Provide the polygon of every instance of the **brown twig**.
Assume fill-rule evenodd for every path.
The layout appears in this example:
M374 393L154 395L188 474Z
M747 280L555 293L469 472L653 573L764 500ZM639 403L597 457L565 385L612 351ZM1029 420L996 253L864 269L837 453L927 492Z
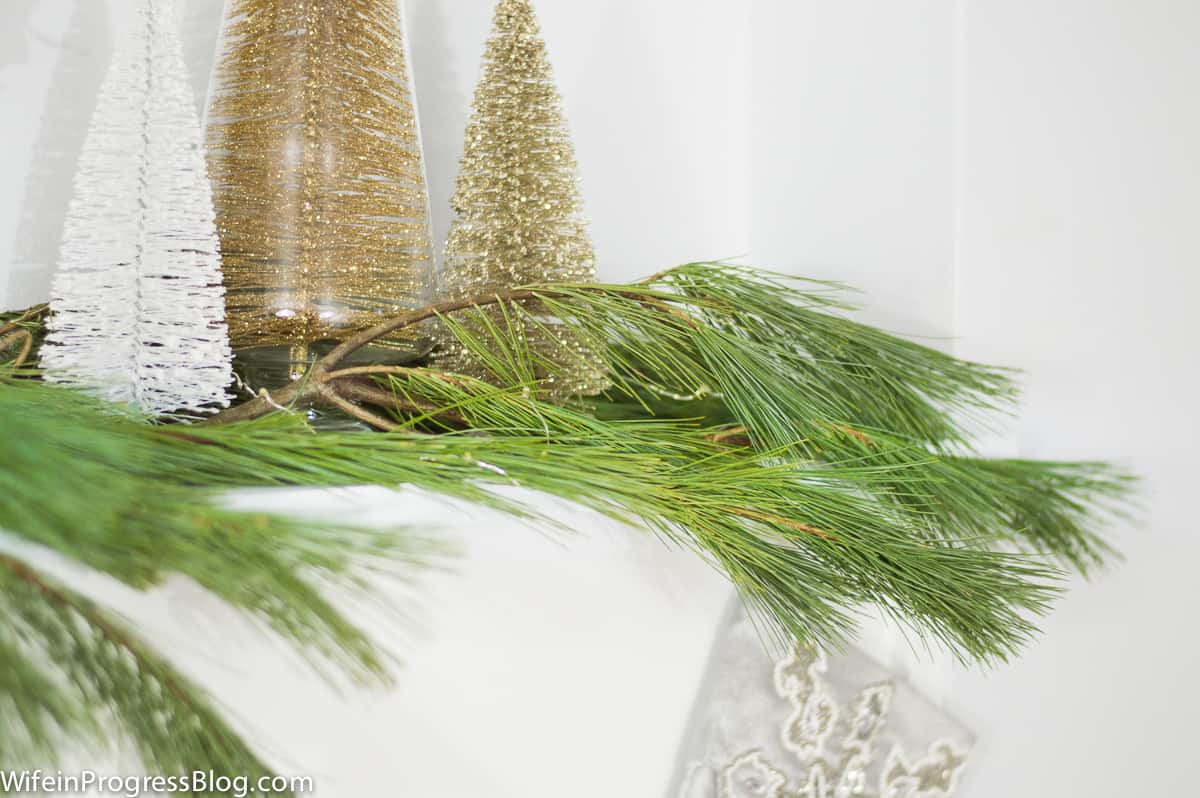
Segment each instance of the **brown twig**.
M836 431L849 435L857 440L864 445L869 446L874 446L874 441L865 433L852 427L845 425L833 425L832 428Z
M717 444L733 441L738 445L747 445L750 443L748 427L739 426L717 432L708 436L709 440Z
M780 525L821 538L828 541L833 541L837 538L830 533L815 527L772 514L763 513L746 508L732 507L725 507L724 509L734 515L744 518L772 524Z
M681 310L671 306L663 300L654 298L642 298L643 303L663 311L675 317L694 330L699 330L701 326L695 319Z
M23 312L21 316L6 323L0 326L0 336L5 335L11 331L21 327L21 325L38 321L49 313L49 304L42 304L30 308Z
M366 374L360 369L349 369L338 372L337 367L348 357L366 346L395 332L431 319L467 309L555 295L556 292L521 289L499 292L490 296L448 301L405 313L350 337L313 365L304 378L274 392L269 396L260 396L214 416L204 422L217 425L255 419L274 412L280 406L310 403L329 403L344 409L332 397L337 397L344 404L354 404L340 397L332 386L333 381L346 376ZM384 420L365 410L372 417L371 426L379 426L376 422ZM361 367L365 369L377 370L384 367Z
M371 365L341 369L327 373L326 378L330 380L344 379L358 377L397 376L408 376L421 370L413 367L401 366Z
M276 411L281 407L286 407L309 400L315 399L316 395L308 382L296 382L272 393L263 390L254 398L244 403L228 409L201 422L205 424L219 425L251 420L263 417Z
M427 416L443 422L449 422L459 426L467 426L464 417L455 411L430 404L407 400L393 392L379 387L374 382L359 380L346 380L337 384L337 392L346 399L356 402L361 402L415 416Z
M674 268L657 272L638 282L639 285L648 286L663 281L666 277L670 276L674 269Z
M23 365L32 351L34 343L34 338L32 334L29 330L21 329L14 331L0 337L0 354L11 348L19 340L23 340L23 345L16 359L11 363L12 367L17 368Z
M16 318L0 326L0 353L7 351L18 341L23 341L22 347L17 357L10 365L15 368L24 365L32 351L35 339L32 331L23 327L23 325L38 322L49 312L49 307L46 303L28 309Z
M348 415L381 431L388 432L395 432L403 429L402 425L381 416L344 397L335 389L327 385L324 390L320 391L318 395L322 403L330 405L344 412Z
M348 407L354 407L353 416L376 427L386 429L400 426L359 407L349 400L334 383L347 377L366 376L408 375L415 371L404 367L370 366L342 369L338 368L346 359L363 348L398 331L435 318L474 308L481 308L505 303L554 298L570 298L570 292L551 289L514 289L483 296L442 302L402 314L371 328L355 334L341 343L312 366L303 379L268 394L264 394L209 418L204 423L219 425L259 418L287 406L310 403L332 405L349 413ZM648 297L635 291L615 292L621 296L674 312L663 300ZM680 312L679 317L693 327L698 326L695 320Z
M520 289L498 292L492 295L443 302L403 314L350 337L333 350L313 368L320 368L323 364L328 371L362 348L395 332L431 319L465 310L510 302L524 301L546 297L560 297L567 296L562 292L546 290Z
M459 300L450 300L405 313L351 336L314 364L302 379L270 393L262 392L255 398L209 418L204 423L219 425L259 418L286 406L312 404L332 405L376 428L397 430L400 426L356 405L355 400L375 404L374 399L367 399L361 387L356 389L338 383L351 377L408 376L422 370L398 366L368 366L338 369L345 360L363 348L398 331L432 319L462 311L509 303L545 299L568 299L574 294L565 290L530 288L520 288ZM669 304L668 300L635 291L612 291L614 295L642 303L673 315L693 330L701 328L700 322ZM430 376L449 381L455 381L454 376L425 371ZM398 400L393 399L380 406L396 409ZM347 391L357 391L359 399L348 398ZM587 290L587 285L575 290Z
M331 381L359 377L374 377L397 376L403 377L420 375L458 386L464 386L470 383L469 379L452 374L419 367L375 365L342 369L326 373L325 379Z

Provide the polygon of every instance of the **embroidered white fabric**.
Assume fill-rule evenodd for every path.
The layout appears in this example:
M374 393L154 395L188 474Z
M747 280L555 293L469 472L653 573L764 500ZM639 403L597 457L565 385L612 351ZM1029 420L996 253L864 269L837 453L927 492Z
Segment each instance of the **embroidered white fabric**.
M189 80L172 0L142 0L138 23L116 54L103 84L80 159L51 297L52 319L41 361L50 380L81 385L112 401L134 404L151 413L210 410L228 404L232 373L213 203L202 147L201 129Z
M973 740L966 730L860 651L831 656L802 644L774 662L748 615L739 606L731 610L719 634L707 676L693 714L671 798L949 798L954 795Z

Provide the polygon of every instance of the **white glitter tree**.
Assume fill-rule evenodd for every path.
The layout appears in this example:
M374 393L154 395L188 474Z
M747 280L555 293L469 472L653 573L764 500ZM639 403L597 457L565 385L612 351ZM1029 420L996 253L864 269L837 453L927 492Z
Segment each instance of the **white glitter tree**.
M232 372L213 202L203 154L201 128L188 78L173 0L141 0L137 22L123 47L119 47L102 87L79 163L51 297L52 318L41 361L49 380L79 385L111 401L135 405L148 412L203 411L228 404Z

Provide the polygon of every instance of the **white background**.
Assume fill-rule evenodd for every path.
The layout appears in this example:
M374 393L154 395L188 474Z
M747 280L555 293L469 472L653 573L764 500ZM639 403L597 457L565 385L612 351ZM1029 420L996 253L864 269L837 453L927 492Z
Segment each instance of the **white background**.
M990 673L968 672L939 661L912 664L894 638L875 634L869 644L972 726L982 742L963 794L976 797L1186 795L1200 715L1195 477L1200 205L1200 9L1194 0L771 0L539 0L539 8L575 136L604 279L620 280L685 260L740 256L771 268L847 281L865 290L868 318L898 331L932 337L961 354L1027 369L1027 401L1009 433L987 443L997 453L1058 458L1115 458L1145 474L1145 528L1116 531L1127 562L1089 584L1076 584L1022 660ZM421 632L404 640L410 666L393 692L339 697L187 584L173 584L149 601L95 579L88 584L136 617L240 716L283 770L319 775L324 796L659 798L724 595L720 581L687 557L585 515L564 511L584 537L555 541L509 522L411 495L396 499L373 491L304 498L310 507L371 520L438 519L470 552L458 574L432 585ZM0 306L43 300L78 147L114 35L127 23L128 0L3 0L0 26ZM489 0L406 0L438 235L447 229L447 203L491 7ZM220 0L187 0L181 9L199 93L210 62Z

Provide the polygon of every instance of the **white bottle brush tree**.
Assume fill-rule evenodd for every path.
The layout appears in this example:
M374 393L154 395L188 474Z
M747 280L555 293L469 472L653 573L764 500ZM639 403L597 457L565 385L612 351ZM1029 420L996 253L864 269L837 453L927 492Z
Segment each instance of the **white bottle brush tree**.
M137 21L124 47L119 48L104 82L80 159L51 299L52 318L41 360L49 380L82 386L111 401L135 405L152 414L203 410L228 404L232 372L212 196L206 172L200 124L188 78L172 0L142 0Z

